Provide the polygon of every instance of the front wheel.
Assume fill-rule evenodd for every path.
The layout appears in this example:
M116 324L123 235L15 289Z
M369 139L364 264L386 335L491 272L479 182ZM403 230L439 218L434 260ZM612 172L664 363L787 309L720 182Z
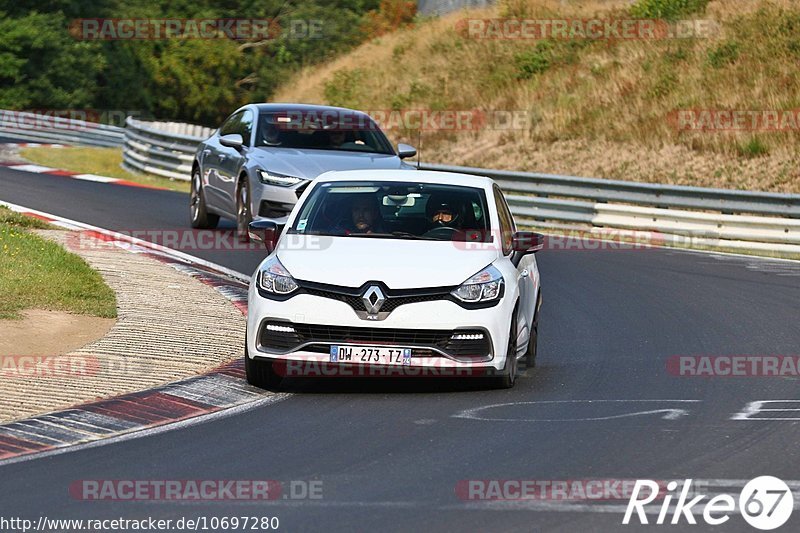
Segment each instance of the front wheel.
M249 237L248 230L250 222L252 222L252 216L250 204L250 190L249 181L245 175L240 180L237 189L237 235L240 242L245 243L249 242Z
M531 332L526 355L526 367L530 369L535 368L536 364L538 337L538 329L539 313L541 306L542 300L540 292L538 299L534 318L531 327Z
M278 390L282 381L282 377L275 372L272 361L262 361L250 358L247 347L245 345L245 370L247 382L251 385L259 388L273 390Z
M536 363L537 348L538 336L538 325L534 323L532 327L526 356L526 367L531 369L536 367Z
M517 342L517 329L516 312L512 319L512 323L509 335L506 360L502 375L493 378L493 384L494 388L503 389L509 389L513 387L516 380L518 368L518 363L516 355Z
M220 218L217 214L212 214L208 212L202 186L202 182L199 168L196 168L192 175L190 195L190 213L191 227L197 229L213 229L217 227Z

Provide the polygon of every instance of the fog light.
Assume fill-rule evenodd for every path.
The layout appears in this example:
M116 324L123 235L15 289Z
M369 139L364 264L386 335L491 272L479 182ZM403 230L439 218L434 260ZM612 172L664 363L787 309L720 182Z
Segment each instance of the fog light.
M265 328L269 331L272 331L284 333L295 333L294 328L289 326L284 326L272 324L267 324Z
M484 338L484 336L481 332L476 334L454 334L451 338L451 340L480 340Z

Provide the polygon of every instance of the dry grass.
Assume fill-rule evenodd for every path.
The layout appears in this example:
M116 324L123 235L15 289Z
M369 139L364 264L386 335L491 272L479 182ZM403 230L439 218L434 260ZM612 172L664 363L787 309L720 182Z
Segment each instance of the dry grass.
M189 181L179 181L149 174L129 172L121 167L122 159L122 150L118 148L86 147L82 146L68 146L60 148L40 147L31 147L20 149L20 156L33 163L54 168L121 179L155 187L159 187L181 192L188 192L190 188Z
M657 182L795 192L800 192L800 166L796 148L799 129L792 132L679 132L669 117L678 109L783 110L800 109L800 6L794 0L713 0L698 18L717 20L722 30L710 38L630 41L586 40L535 41L468 39L458 25L460 19L500 17L555 18L627 18L627 1L507 0L495 8L467 11L421 22L413 28L382 36L327 64L302 71L278 91L275 100L334 104L368 110L397 109L520 111L532 119L525 129L422 133L422 157L425 161ZM406 130L388 131L393 140L417 144L417 133Z

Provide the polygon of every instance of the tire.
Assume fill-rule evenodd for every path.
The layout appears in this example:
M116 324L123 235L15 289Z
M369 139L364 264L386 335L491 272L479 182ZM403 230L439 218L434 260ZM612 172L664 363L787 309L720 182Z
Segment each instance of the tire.
M262 361L251 359L245 345L245 369L247 382L251 385L259 388L273 390L278 390L282 381L282 377L275 372L271 361Z
M535 321L531 329L531 333L526 354L526 368L531 369L535 368L536 364L537 347L538 335L538 325Z
M191 227L197 229L216 229L220 219L219 215L209 213L207 209L202 186L202 182L199 168L195 168L192 175L190 199L190 215Z
M531 328L531 332L526 355L526 368L531 369L535 368L536 364L538 337L538 327L539 313L542 301L540 292L537 303L535 314Z
M242 176L237 186L236 203L237 210L236 214L237 230L237 236L240 242L247 244L250 240L248 232L248 227L252 220L251 205L250 186L247 176Z
M492 379L493 388L500 389L509 389L514 387L518 371L518 362L516 356L517 317L515 312L512 316L512 322L509 334L509 340L507 350L507 356L502 375Z

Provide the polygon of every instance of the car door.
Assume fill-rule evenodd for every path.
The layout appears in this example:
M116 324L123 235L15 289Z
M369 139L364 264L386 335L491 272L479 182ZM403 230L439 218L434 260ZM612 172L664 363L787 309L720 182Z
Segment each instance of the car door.
M524 324L525 336L520 337L524 340L529 334L529 328L532 323L535 311L535 300L538 289L538 271L536 266L534 254L525 254L521 259L516 267L517 275L517 282L520 294L520 302L518 319ZM499 187L494 185L494 194L499 216L503 254L511 259L513 252L513 236L516 231L516 227L513 217L502 192ZM517 329L521 335L523 331L523 326Z
M254 113L249 108L237 113L238 119L231 126L229 133L237 133L241 135L243 140L243 145L240 150L220 145L218 171L218 179L220 194L226 210L231 213L236 213L236 190L238 178L250 147L254 120Z
M215 135L208 139L203 154L203 172L204 190L207 204L217 211L231 215L233 212L230 208L228 199L225 192L225 180L221 177L222 167L228 156L226 151L228 148L221 145L219 141L220 136L232 133L238 133L238 124L241 119L243 112L237 112L226 119Z

